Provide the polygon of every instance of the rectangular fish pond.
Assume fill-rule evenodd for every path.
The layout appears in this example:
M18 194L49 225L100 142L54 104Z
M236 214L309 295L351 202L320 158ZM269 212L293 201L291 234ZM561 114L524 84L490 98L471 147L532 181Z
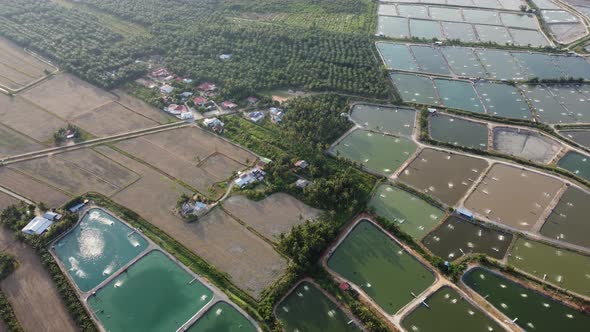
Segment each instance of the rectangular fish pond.
M416 115L416 110L408 108L381 106L361 104L356 104L351 111L350 118L356 123L368 129L396 135L411 136L413 131Z
M120 331L173 331L179 328L212 300L213 294L211 290L197 280L190 274L160 251L155 250L149 253L131 266L88 298L88 304L106 330L111 332Z
M557 164L561 168L562 168L586 180L590 181L590 157L575 151L571 151L567 153L560 159Z
M474 223L467 221L455 216L451 216L441 225L425 237L422 241L425 246L434 254L446 260L453 260L470 253L482 253L497 259L502 259L505 255L511 242L513 237L511 234L499 231Z
M402 325L408 332L448 332L467 331L471 332L480 331L482 332L505 331L501 326L465 299L453 289L447 286L443 286L426 299L425 304L421 304L411 312L408 316L403 319Z
M369 206L373 208L378 215L387 219L393 222L404 232L418 240L420 239L439 223L444 214L444 212L421 199L399 188L389 185L384 185L379 186L375 194L369 202Z
M370 221L361 219L354 227L333 253L328 260L328 267L336 273L359 287L385 311L389 314L394 314L412 300L414 296L421 293L435 282L434 274Z
M139 234L118 219L101 209L95 208L90 210L83 216L81 221L68 233L54 244L53 250L71 277L82 292L90 291L142 252L148 245L147 241Z
M207 310L187 331L190 332L233 332L237 331L244 332L257 332L256 328L250 321L231 305L226 302L221 301L216 303Z
M590 257L571 251L554 247L543 243L522 238L517 240L512 247L508 257L508 263L513 266L523 271L547 282L585 296L590 296Z
M428 194L448 205L453 206L464 196L488 165L487 161L463 155L430 149L425 149L399 174L399 181L418 190Z
M487 150L488 138L488 129L486 124L467 120L462 118L454 117L438 113L439 114L434 114L429 117L429 130L431 138L437 141L448 143L455 145L483 150Z
M417 148L416 144L407 138L390 136L363 130L356 130L342 140L334 147L333 152L337 155L359 163L373 171L386 176L393 174L405 161L413 155Z
M573 130L568 130L560 131L559 133L564 136L577 143L587 148L590 148L590 130L575 130L571 129Z
M575 187L569 187L564 193L550 215L541 228L541 233L547 237L590 248L590 222L588 222L590 217L590 194L582 190Z
M529 289L494 272L480 267L476 267L468 271L463 277L464 283L487 300L491 304L524 330L529 331L552 332L557 331L580 332L587 331L590 326L590 316L575 310L551 298L536 291Z
M284 325L285 331L328 332L344 332L361 331L343 311L320 290L314 285L305 281L299 284L286 298L285 300L277 305L276 312L276 316Z

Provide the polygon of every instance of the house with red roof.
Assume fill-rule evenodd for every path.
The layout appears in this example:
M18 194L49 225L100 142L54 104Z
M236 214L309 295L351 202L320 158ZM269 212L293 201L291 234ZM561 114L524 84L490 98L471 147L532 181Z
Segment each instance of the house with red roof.
M197 86L197 90L198 89L202 91L213 91L217 89L216 85L210 82L204 82Z
M230 101L225 101L221 104L222 108L229 110L234 109L238 106L238 105Z
M197 106L204 106L208 101L208 99L204 97L200 96L193 98L194 105L195 104Z

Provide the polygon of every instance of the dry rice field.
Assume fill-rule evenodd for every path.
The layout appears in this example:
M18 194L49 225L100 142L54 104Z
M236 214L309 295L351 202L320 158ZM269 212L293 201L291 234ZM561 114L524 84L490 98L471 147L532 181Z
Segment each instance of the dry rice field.
M0 85L13 90L21 88L45 76L45 70L52 72L56 70L55 67L37 58L26 52L20 47L4 38L0 38Z
M535 224L539 221L549 204L556 196L563 184L560 180L512 166L497 164L492 167L465 202L466 207L494 221L522 230L531 230Z
M259 297L263 290L268 287L282 276L287 266L286 260L281 256L266 242L248 230L237 221L218 208L196 222L187 223L174 214L173 210L177 200L181 193L190 193L187 189L152 168L102 145L95 150L141 175L141 179L113 196L113 200L133 210L220 270L226 272L235 284L255 297Z
M157 122L131 111L117 103L113 102L88 112L82 113L71 120L74 124L97 137L108 136L158 126Z
M116 147L173 177L182 181L202 193L206 194L211 186L218 182L226 180L233 172L245 168L247 163L255 160L255 156L197 127L174 129L116 143Z
M2 192L0 192L0 210L2 210L11 205L19 203L20 201Z
M267 197L260 201L254 201L250 200L244 196L232 196L223 202L223 208L231 215L252 227L258 232L271 241L278 241L280 233L288 233L295 225L302 224L305 220L316 219L322 211L311 207L303 203L292 196L284 193L276 193Z
M71 197L65 193L55 188L51 187L46 184L6 167L2 167L0 170L0 186L4 187L25 197L34 202L43 202L52 207L60 206L67 202Z
M30 160L10 165L9 168L25 173L31 177L57 188L74 196L93 191L109 196L120 190L138 179L138 175L133 173L121 166L91 150L77 150L79 151L68 152L43 158Z
M152 120L160 124L164 124L178 121L178 119L172 116L165 113L161 110L154 107L128 94L121 90L115 90L111 92L117 96L117 102L124 107L134 112Z
M58 129L66 126L66 122L19 96L8 96L0 93L0 123L21 133L37 141L42 142L48 141Z
M18 268L0 283L1 288L11 304L17 318L25 331L46 332L58 331L62 332L77 331L77 329L60 297L51 278L44 268L37 254L29 247L13 238L11 233L4 228L0 228L0 250L7 251L13 254L19 262Z

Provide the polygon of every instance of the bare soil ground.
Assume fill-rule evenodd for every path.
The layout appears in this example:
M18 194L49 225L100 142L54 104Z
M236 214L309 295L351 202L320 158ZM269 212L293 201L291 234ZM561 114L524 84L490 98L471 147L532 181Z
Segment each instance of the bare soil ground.
M266 242L249 231L228 215L219 209L199 220L190 224L173 214L173 209L180 194L190 192L169 178L149 167L131 159L105 146L95 148L99 152L120 163L142 176L140 180L113 196L113 200L133 210L201 257L222 271L228 273L235 284L253 296L258 298L264 289L268 287L282 276L287 266L286 260L281 256Z
M72 119L72 122L86 131L97 137L108 136L158 126L157 122L133 112L117 103L114 102L81 114Z
M232 196L223 202L223 208L227 211L234 217L253 227L258 232L271 241L278 241L280 233L288 233L296 225L301 224L306 220L317 218L322 211L311 207L298 200L292 196L284 193L276 193L267 197L260 201L254 201L250 200L244 196Z
M67 194L54 188L52 188L41 182L3 166L0 170L0 185L20 194L21 195L35 202L44 202L50 207L57 207L62 205L67 202L70 198Z
M61 118L67 120L71 120L84 113L116 100L116 97L110 93L81 80L70 74L60 74L50 78L42 83L24 91L20 95Z
M512 128L496 127L493 131L494 136L493 141L494 149L500 152L512 155L536 162L547 164L558 154L563 146L557 141L535 132L531 131Z
M110 196L138 177L121 166L93 152L89 151L77 152L70 152L38 159L30 160L11 165L9 168L23 172L34 178L49 184L73 195L78 195L90 191L95 191Z
M530 230L539 219L549 204L555 197L559 190L564 184L559 180L515 167L497 164L492 167L465 202L466 207L493 220L521 230Z
M52 73L56 68L42 61L26 52L20 47L4 38L0 38L0 85L13 89L18 89L46 75L43 70L47 69Z
M0 210L2 210L11 205L19 203L20 201L2 192L0 192ZM1 322L1 318L0 320Z
M17 318L25 331L48 332L58 331L62 332L77 331L76 327L69 315L52 281L35 252L30 248L14 239L8 230L0 228L0 249L14 254L19 262L18 268L10 275L0 283L0 287L7 297L12 306Z
M18 96L8 96L0 93L0 121L1 123L34 139L41 142L48 141L58 129L66 126L66 123L58 117L47 112L30 102Z
M256 158L246 151L238 148L196 127L176 129L124 141L117 143L117 147L155 167L167 174L182 181L202 193L207 193L208 189L215 183L226 179L234 172L246 168L245 161L252 161ZM209 160L208 158L212 153L216 154Z
M44 146L34 141L30 138L20 133L2 125L0 125L0 156L4 157L6 156L20 154L24 153L38 150L44 148Z
M163 124L180 121L178 119L172 116L165 113L161 110L154 107L128 94L121 90L114 90L113 92L118 98L117 102L123 106L156 122Z

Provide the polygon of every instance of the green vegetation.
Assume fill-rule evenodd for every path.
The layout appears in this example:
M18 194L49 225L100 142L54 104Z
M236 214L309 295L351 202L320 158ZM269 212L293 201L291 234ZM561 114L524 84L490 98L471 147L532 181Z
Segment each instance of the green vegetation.
M164 6L154 0L107 1L85 0L80 4L67 2L68 6L43 1L27 0L0 0L0 34L57 61L62 68L103 87L112 87L131 80L146 71L145 61L135 62L153 55L161 55L166 66L174 73L191 77L197 81L211 80L224 86L222 93L241 99L258 91L284 87L294 87L317 91L334 91L365 96L387 97L388 88L372 50L371 32L375 24L375 3L371 1L356 1L348 0L344 2L301 0L289 2L287 6L277 0L255 1L193 1L171 0ZM145 34L125 36L111 28L113 20L124 21L128 20L143 26ZM219 54L233 54L230 61L219 60ZM278 22L269 29L268 20ZM104 15L110 15L112 20L105 20ZM95 14L96 10L101 12L100 18Z
M70 139L77 143L82 140L82 134L80 129L74 125L68 124L66 128L59 128L57 132L55 132L53 136L53 140L56 145L60 145L66 141Z
M12 273L17 266L17 261L15 257L5 252L0 252L0 280L2 280L6 277L11 273Z

